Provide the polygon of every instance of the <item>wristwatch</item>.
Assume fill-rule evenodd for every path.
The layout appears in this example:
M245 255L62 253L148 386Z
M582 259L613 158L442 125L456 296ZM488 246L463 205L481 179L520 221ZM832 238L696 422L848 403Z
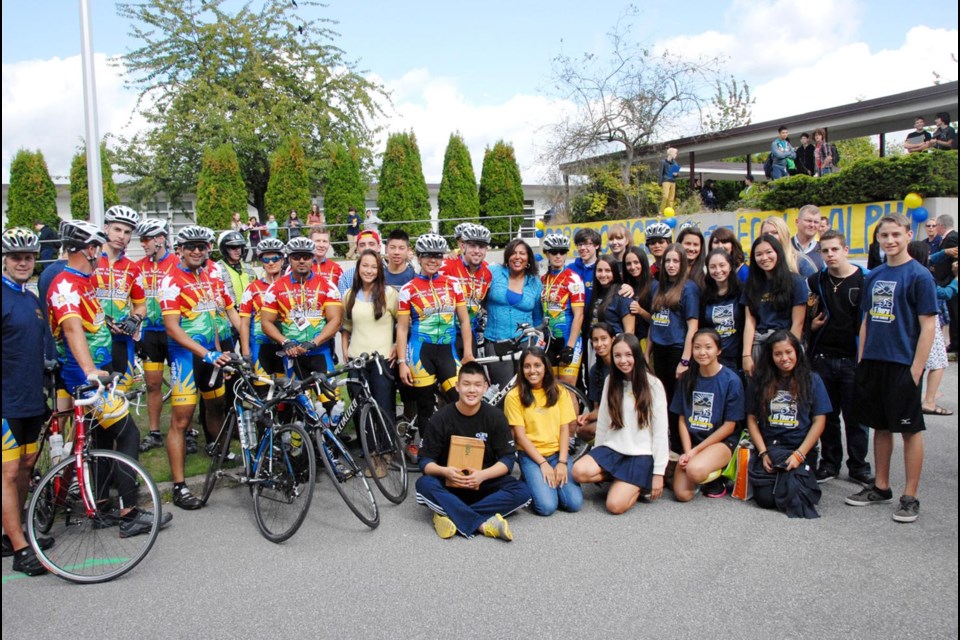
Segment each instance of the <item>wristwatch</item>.
M681 365L686 367L689 366L690 362L690 360L688 359L681 359L680 362Z

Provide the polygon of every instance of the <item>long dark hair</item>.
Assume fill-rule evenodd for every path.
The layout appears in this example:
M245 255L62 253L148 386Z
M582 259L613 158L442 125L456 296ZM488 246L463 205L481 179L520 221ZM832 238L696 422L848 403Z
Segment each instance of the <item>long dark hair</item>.
M741 288L739 279L737 275L734 259L725 249L717 248L710 251L706 259L707 271L705 278L700 300L702 307L715 303L723 299L739 299ZM718 285L709 272L709 263L714 256L720 256L727 261L730 266L730 271L727 281L727 293L721 298Z
M687 399L688 403L692 405L692 398L695 385L700 373L700 368L699 363L691 357L689 366L687 370L681 377L680 382L680 386ZM698 330L693 337L691 343L701 336L708 336L715 344L720 352L722 352L721 340L719 335L713 328L704 328Z
M664 252L657 275L658 289L653 299L652 310L667 309L675 310L679 308L685 286L689 276L687 259L683 247L677 243L671 243ZM675 280L671 282L665 266L666 256L672 252L676 253L680 261L680 270Z
M526 276L536 277L540 274L536 262L535 257L531 248L524 240L517 238L512 240L505 246L503 256L503 266L509 270L509 260L516 251L519 246L525 248L528 258L528 265L524 272Z
M591 310L594 319L601 320L605 318L605 314L607 309L613 301L614 297L619 295L619 290L622 284L620 269L620 265L614 257L610 255L606 255L598 257L597 264L603 262L610 267L612 274L612 279L610 284L605 286L600 284L594 273L594 285L592 295L593 300L596 302Z
M648 300L651 288L652 278L649 263L646 252L642 248L636 247L631 247L624 256L623 267L623 282L631 286L634 291L633 299L638 301L642 305ZM629 274L626 267L626 260L627 254L632 254L638 258L641 266L641 273L639 277L634 277Z
M619 334L614 340L611 350L611 361L610 374L608 380L608 409L611 420L611 430L617 430L623 428L624 424L623 404L624 386L629 383L635 399L635 410L637 415L639 428L643 429L649 427L652 417L653 399L647 372L647 367L638 338L632 334ZM619 343L626 343L632 352L634 360L634 368L629 379L616 365L613 361L613 351Z
M696 226L688 226L681 230L677 236L676 243L682 245L683 240L686 236L693 235L699 238L700 242L700 251L698 256L692 263L688 263L687 271L689 279L693 280L699 289L703 289L705 257L708 250L705 238L701 230Z
M746 257L740 243L732 229L725 227L719 227L711 233L709 244L710 248L715 250L714 243L730 243L732 248L731 256L735 272L743 263L744 265Z
M345 314L347 319L352 319L352 313L357 297L362 290L363 284L359 272L360 265L363 258L369 256L373 257L377 267L377 274L372 284L371 297L374 308L374 316L377 321L381 318L386 309L386 287L383 263L378 253L370 249L366 249L359 256L355 264L354 279L345 304Z
M780 330L772 334L765 343L756 369L755 378L757 387L761 400L762 421L766 422L766 415L770 402L776 394L783 381L789 378L788 390L796 401L798 407L804 402L812 398L812 370L799 341L791 331L785 330ZM789 342L796 352L797 362L791 374L785 375L777 368L773 358L773 349L776 344L785 341Z
M924 240L915 240L908 243L907 248L908 255L922 266L925 267L929 267L930 253L930 247Z
M538 347L528 347L523 350L517 362L517 386L521 403L525 408L533 405L535 401L532 387L523 374L523 364L528 357L532 357L541 361L544 366L544 375L541 387L547 397L545 407L552 407L558 402L560 389L553 372L553 367L544 350Z
M782 244L774 235L766 234L756 239L752 244L749 270L749 274L744 288L748 307L754 316L758 315L761 297L765 294L771 295L773 308L778 311L788 310L792 305L794 284L792 275L784 253ZM766 272L756 263L755 254L759 243L768 243L774 250L777 256L777 262L769 278Z

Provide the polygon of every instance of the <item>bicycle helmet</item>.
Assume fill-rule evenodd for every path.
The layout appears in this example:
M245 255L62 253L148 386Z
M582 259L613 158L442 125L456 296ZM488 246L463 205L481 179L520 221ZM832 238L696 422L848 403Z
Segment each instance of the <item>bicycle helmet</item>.
M182 228L177 232L176 239L176 245L181 245L192 242L205 242L212 245L214 238L214 234L209 228L197 225L189 225Z
M570 241L565 235L557 233L552 233L544 237L541 244L543 251L547 252L557 250L562 250L569 251L570 245Z
M140 215L133 208L123 205L116 205L111 207L105 212L104 221L105 224L114 223L120 223L128 225L135 229L138 225L140 221Z
M449 250L448 244L444 238L438 234L430 232L419 236L415 244L415 251L418 257L425 254L446 254Z
M646 242L659 239L664 239L668 241L672 240L672 230L666 223L660 222L653 222L646 227L645 232L645 238Z
M468 222L463 222L456 225L454 231L454 240L462 240L462 235L465 228L472 224Z
M286 251L289 256L296 253L315 253L315 243L310 239L302 236L291 239L286 245Z
M6 255L9 253L39 253L40 245L38 236L33 232L27 229L21 228L12 228L3 232L2 237L2 254Z
M257 257L259 257L267 253L278 253L282 255L286 254L286 246L281 240L274 238L266 238L258 243L256 250Z
M477 224L471 224L461 231L461 240L464 242L470 242L489 245L491 241L491 232L484 226Z
M699 228L698 223L691 221L686 221L680 225L678 229L678 233L683 230L691 227L695 228Z
M162 235L163 236L168 236L167 224L165 220L153 218L145 218L137 225L135 233L142 238L150 238Z
M80 220L69 220L61 222L59 229L59 234L63 248L71 252L83 249L93 245L102 245L107 243L107 238L103 231L93 224L89 222Z
M232 230L228 230L221 233L218 240L218 247L221 255L226 255L226 248L238 248L245 249L247 245L246 240L240 232Z

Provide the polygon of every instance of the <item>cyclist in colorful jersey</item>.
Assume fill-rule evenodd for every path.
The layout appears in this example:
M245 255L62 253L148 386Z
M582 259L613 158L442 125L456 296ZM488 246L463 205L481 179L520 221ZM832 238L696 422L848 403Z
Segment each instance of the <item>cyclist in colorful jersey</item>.
M21 515L26 499L26 489L37 457L37 443L47 409L44 394L44 359L37 351L37 345L43 343L46 332L44 318L38 298L25 286L32 276L40 248L39 237L29 229L11 228L2 234L3 272L2 323L2 521L4 533L2 540L3 557L14 555L13 569L31 576L47 573L25 538L22 528ZM54 543L52 539L46 538L40 541L47 548Z
M229 355L223 353L217 330L217 299L226 298L222 282L205 269L214 233L205 227L190 225L177 232L177 244L181 260L161 281L159 295L164 323L169 339L169 355L171 363L171 424L167 439L167 449L174 484L173 501L176 506L188 510L201 509L202 501L192 494L185 483L184 469L186 445L185 433L191 422L198 399L198 390L205 400L207 433L218 433L222 424L224 409L224 387L219 368L229 363Z
M216 263L218 267L227 293L232 300L238 301L249 284L258 278L251 267L242 261L247 248L246 240L240 231L227 230L221 233L218 239L218 248L222 259Z
M48 296L48 311L50 324L60 352L62 384L71 396L78 386L85 385L92 376L103 377L111 367L113 340L91 276L101 256L100 248L108 242L107 236L95 226L85 221L63 221L59 233L63 248L68 255L66 268L52 281ZM126 399L121 394L104 396L90 409L97 428L89 432L94 449L113 449L135 460L139 457L139 430L129 414ZM122 538L147 533L153 526L154 514L137 507L137 488L135 478L119 473L114 484L118 492L119 534ZM171 514L164 514L162 525L169 521ZM98 495L96 500L109 499L109 495Z
M292 363L294 373L302 379L317 371L329 372L333 369L333 340L340 328L342 319L342 307L340 295L335 285L322 276L313 273L314 242L300 236L289 241L286 248L290 263L290 273L272 283L262 297L263 303L260 312L262 331L268 338L281 345L282 351Z
M141 339L138 345L143 364L146 391L149 426L148 434L141 440L139 451L143 452L165 445L160 430L160 418L163 404L162 383L164 364L169 362L168 341L160 307L159 286L164 276L179 263L179 259L167 249L168 234L166 220L144 218L136 228L145 257L138 262L139 284L146 296L146 314L141 329Z
M427 233L418 237L415 247L422 272L401 289L398 306L396 342L401 383L415 388L418 417L425 422L435 411L434 397L437 385L450 403L457 401L456 378L460 363L473 360L473 344L469 316L459 280L442 275L439 271L448 248L446 240L437 234ZM463 341L463 358L458 360L455 345L457 327L456 320L459 320Z
M107 240L103 247L103 253L93 274L93 281L97 295L107 319L107 325L113 337L112 358L114 370L124 374L120 387L126 387L132 381L134 362L134 335L138 333L146 311L144 291L139 283L139 269L138 264L125 256L125 251L140 220L139 214L131 208L123 205L116 205L106 210L104 217L104 230Z
M310 239L314 245L315 262L312 266L313 273L320 275L329 281L335 288L338 287L339 281L343 274L343 269L336 261L327 259L327 254L330 248L330 235L328 230L323 227L316 226L310 229Z
M485 322L485 312L482 306L490 286L492 278L491 272L485 260L491 237L490 230L480 225L468 224L461 231L462 251L459 257L447 260L440 269L440 274L457 280L460 284L465 300L471 324L471 331L477 345L479 346ZM456 341L457 352L463 354L462 339L458 330Z
M239 308L241 353L245 357L249 357L257 374L261 376L280 376L284 373L282 361L271 341L262 331L260 312L263 305L263 296L272 283L281 277L284 256L286 252L284 243L278 239L268 238L260 242L256 248L257 255L263 265L264 275L250 283L242 295Z
M581 331L584 314L584 287L580 278L569 268L565 265L570 244L568 238L561 234L549 234L543 239L542 246L548 260L548 272L541 278L543 286L542 300L544 317L548 325L550 338L547 351L554 366L554 372L562 381L575 386L582 357L582 340Z

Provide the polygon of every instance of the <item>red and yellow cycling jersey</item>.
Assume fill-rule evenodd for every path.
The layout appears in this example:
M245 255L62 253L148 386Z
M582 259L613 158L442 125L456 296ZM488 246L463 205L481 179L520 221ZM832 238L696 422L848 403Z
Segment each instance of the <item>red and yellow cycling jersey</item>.
M251 318L251 338L256 342L260 344L266 344L270 342L269 338L262 332L261 317L260 311L263 305L263 296L271 285L261 278L251 282L243 293L238 310L239 316Z
M65 339L62 330L62 323L69 318L77 318L81 321L89 350L96 366L101 368L112 360L112 335L107 327L103 310L94 285L93 277L71 268L67 267L53 279L47 294L48 317L53 336L57 341L57 345L60 356L64 363L64 377L77 379L79 384L84 378L75 357Z
M580 278L570 268L565 268L558 272L550 270L541 278L543 285L542 301L543 305L543 315L548 324L551 335L565 340L569 339L573 317L573 307L584 307L584 287Z
M216 343L218 304L233 306L233 302L224 290L222 281L212 276L204 268L193 271L185 270L182 265L177 265L162 278L158 294L163 316L180 314L180 325L191 338L208 349L213 349Z
M334 288L338 287L340 279L344 272L341 266L334 260L327 259L320 263L314 262L312 269L314 274L321 275L332 284Z
M261 311L271 311L277 314L277 320L280 324L280 330L285 338L306 344L314 340L323 330L327 322L326 309L331 306L341 307L341 300L338 288L324 277L312 273L302 282L295 281L292 275L286 275L271 284L263 294ZM316 349L311 349L308 354L318 353L330 349L332 341L327 341Z
M112 263L105 252L101 257L92 275L92 282L104 313L119 322L128 316L131 310L131 303L136 304L144 303L145 298L144 288L139 283L140 270L137 263L122 255Z
M447 260L441 268L440 274L456 279L460 284L470 317L472 330L476 331L476 317L491 285L492 275L485 261L481 264L475 272L471 273L461 258Z
M163 278L170 270L178 265L179 261L175 254L167 252L163 257L155 261L146 256L138 262L139 274L138 284L144 292L146 299L146 314L141 328L145 331L165 331L158 293L160 284Z
M411 319L410 339L433 344L452 344L456 337L456 309L466 305L462 289L458 280L438 273L431 278L419 274L402 288L399 296L398 315L409 315Z

